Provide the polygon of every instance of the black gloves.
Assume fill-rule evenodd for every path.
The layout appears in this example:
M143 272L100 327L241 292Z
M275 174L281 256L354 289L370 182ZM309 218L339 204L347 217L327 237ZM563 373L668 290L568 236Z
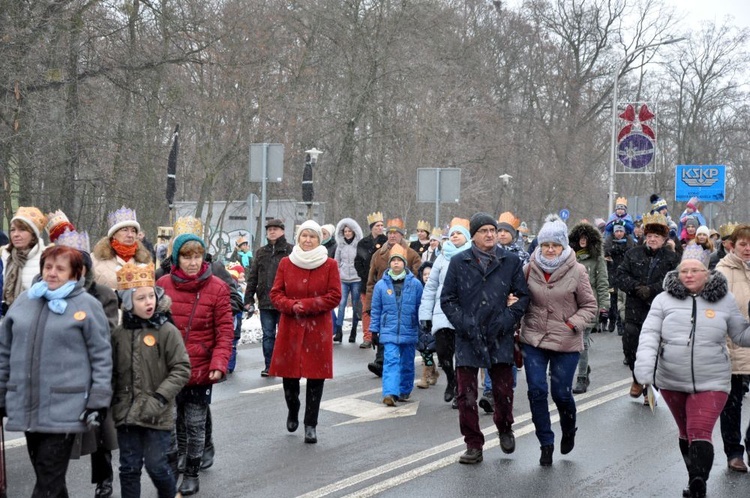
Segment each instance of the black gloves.
M650 299L651 295L651 291L649 287L644 285L639 286L635 288L635 293L638 298L642 300L647 301Z
M371 332L371 342L373 346L377 346L380 344L379 337L379 332Z
M427 330L423 329L419 336L416 348L419 351L426 354L430 354L436 352L435 341L435 337Z
M430 333L432 328L432 321L430 320L420 320L419 323L420 327L422 331Z
M107 413L107 408L101 408L97 409L87 409L80 415L79 420L85 423L89 430L100 427L103 423Z

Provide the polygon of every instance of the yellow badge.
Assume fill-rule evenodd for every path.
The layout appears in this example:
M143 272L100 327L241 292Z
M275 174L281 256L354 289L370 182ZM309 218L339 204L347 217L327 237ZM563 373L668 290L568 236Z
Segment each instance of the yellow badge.
M381 244L376 244L375 248L378 249L381 247Z
M83 321L86 317L87 316L85 312L83 311L77 311L73 316L75 320L79 321Z
M388 295L392 295L393 291L390 289L388 289L387 292Z
M710 309L709 309L705 311L705 314L707 318L714 318L716 314L714 310Z
M154 336L150 334L144 336L143 340L144 344L150 347L154 346L156 344L156 340Z

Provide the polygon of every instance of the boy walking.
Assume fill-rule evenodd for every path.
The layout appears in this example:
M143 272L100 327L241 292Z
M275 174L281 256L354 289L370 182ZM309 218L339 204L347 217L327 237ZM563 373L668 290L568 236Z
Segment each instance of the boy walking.
M176 477L167 458L170 447L170 434L174 427L174 398L188 381L190 374L190 363L180 332L169 320L169 309L171 302L160 287L155 287L154 266L126 264L117 273L117 290L122 306L122 322L114 331L112 336L113 364L113 402L112 409L120 450L120 477L122 498L140 497L141 469L144 465L161 498L174 497L176 493Z
M406 250L400 244L394 244L389 253L389 269L375 285L372 298L370 329L374 344L382 343L384 350L384 358L382 382L383 390L383 403L389 406L395 406L396 401L406 401L410 396L414 383L415 368L414 364L416 345L419 334L418 310L422 295L422 285L417 278L406 270L407 258Z

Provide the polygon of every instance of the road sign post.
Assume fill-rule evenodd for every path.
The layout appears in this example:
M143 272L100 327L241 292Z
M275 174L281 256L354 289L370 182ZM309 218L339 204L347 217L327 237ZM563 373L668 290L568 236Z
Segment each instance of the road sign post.
M440 227L440 203L458 203L460 199L460 180L461 168L417 168L417 202L428 203L435 203L435 227Z
M260 143L260 144L250 144L249 163L249 178L251 182L261 182L261 211L259 227L263 227L266 220L267 192L267 182L281 182L283 178L283 166L284 148L283 144L276 144ZM261 230L261 246L266 244L265 232Z

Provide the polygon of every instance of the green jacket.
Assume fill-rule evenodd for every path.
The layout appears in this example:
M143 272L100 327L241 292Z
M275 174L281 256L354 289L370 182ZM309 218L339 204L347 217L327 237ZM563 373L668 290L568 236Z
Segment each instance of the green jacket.
M190 361L179 330L172 323L166 322L158 328L146 327L131 329L126 328L122 325L117 326L112 335L113 367L112 383L113 388L112 414L116 426L133 425L160 430L171 430L173 426L173 406L175 397L188 382L190 375ZM154 396L154 392L159 394L168 402L164 404Z

